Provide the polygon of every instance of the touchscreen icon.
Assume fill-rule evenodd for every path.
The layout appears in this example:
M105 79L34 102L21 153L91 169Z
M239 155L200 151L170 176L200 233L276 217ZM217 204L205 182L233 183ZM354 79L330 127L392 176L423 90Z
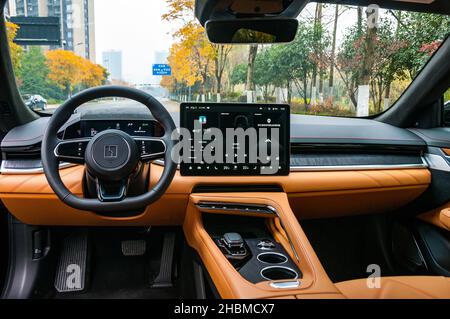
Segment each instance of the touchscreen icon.
M200 124L206 124L207 120L206 116L199 116L199 120Z

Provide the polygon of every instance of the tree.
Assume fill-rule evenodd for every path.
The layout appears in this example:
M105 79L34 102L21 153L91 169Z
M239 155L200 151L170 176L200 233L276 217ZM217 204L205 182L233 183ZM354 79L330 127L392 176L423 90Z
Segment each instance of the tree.
M232 85L243 84L246 82L247 70L247 65L243 63L239 64L237 64L233 69L230 76L230 81Z
M81 84L86 87L91 87L98 86L104 84L107 77L108 77L108 73L106 69L102 65L95 64L90 61L86 59L83 59L82 77Z
M213 61L215 58L215 51L213 46L209 42L205 35L203 28L198 23L188 23L177 32L177 37L181 40L180 44L186 55L187 61L191 67L188 69L193 76L200 82L200 94L206 94L206 85L208 77L213 73L212 67Z
M12 63L14 72L16 76L16 78L20 78L21 72L21 57L23 53L23 51L21 47L15 43L14 42L15 37L16 37L19 26L11 22L7 21L5 21L6 25L7 37L10 50L11 61Z
M250 45L249 48L248 58L247 67L246 89L248 91L254 91L255 87L255 84L253 80L254 66L256 57L258 50L258 45L254 44L256 45Z
M48 68L46 64L46 59L44 55L39 47L34 46L30 47L29 51L24 54L22 58L22 82L20 88L22 92L32 94L36 94L38 93L44 96L48 96L49 94L50 86L47 80L47 77L49 72Z
M205 94L205 88L210 75L214 75L216 87L215 88L217 93L221 93L221 89L222 79L224 72L232 46L226 45L213 45L206 38L203 27L196 21L193 14L195 5L195 0L166 0L169 9L168 12L162 15L162 19L168 21L177 21L183 24L173 35L179 40L178 45L183 47L184 52L178 51L178 58L192 64L190 68L184 68L184 71L191 72L193 77L200 83L201 94ZM176 82L182 82L187 83L179 78ZM188 81L192 85L196 82Z
M372 103L374 107L374 112L378 113L382 111L382 107L383 95L388 98L390 93L390 88L391 84L395 78L402 79L406 79L405 66L403 62L402 55L407 45L405 41L399 39L396 33L396 30L391 20L387 19L381 19L377 32L377 36L374 41L373 60L374 61L370 72L370 79Z
M168 21L173 21L177 20L181 21L185 23L191 22L194 18L193 14L195 6L195 0L166 0L167 6L169 8L168 12L162 15L162 19Z
M88 60L76 55L72 52L58 49L46 52L46 64L49 70L48 77L49 81L64 91L66 98L70 96L76 86L90 87L99 85L105 82L107 74L106 70L102 67L93 63Z
M214 51L214 71L216 82L216 93L220 94L221 92L221 87L222 79L225 68L227 64L229 53L231 52L232 46L230 45L225 45L219 44L217 45L213 45Z
M399 24L398 37L407 43L402 56L404 64L411 78L414 78L419 71L429 58L430 54L432 54L447 36L449 32L450 17L445 15L430 14L413 12L404 12L400 15L394 11L389 11L397 20Z
M333 23L332 44L330 61L329 80L330 96L333 96L334 78L334 69L336 50L337 29L338 22L339 16L339 6L337 3L335 6L334 20Z

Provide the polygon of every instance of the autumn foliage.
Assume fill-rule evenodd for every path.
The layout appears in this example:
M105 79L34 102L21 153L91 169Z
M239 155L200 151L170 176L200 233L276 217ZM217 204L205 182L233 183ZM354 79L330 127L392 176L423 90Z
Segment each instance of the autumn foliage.
M194 8L194 0L166 0L169 9L167 13L162 16L162 20L181 22L182 25L173 35L176 41L171 47L168 62L172 69L172 76L164 77L161 82L162 86L168 88L172 91L176 90L177 86L188 87L192 87L195 83L199 84L200 92L204 94L207 80L214 75L214 79L216 83L216 91L220 93L220 84L225 64L231 48L230 46L216 45L209 42L206 36L204 28L196 21L193 14Z
M49 69L48 79L68 94L70 94L76 86L81 86L89 87L101 85L105 79L105 70L102 66L95 64L90 61L79 56L70 51L62 50L54 50L46 52L46 56L47 60L46 63Z
M6 26L8 42L10 48L11 58L12 64L16 75L17 77L20 73L20 59L22 55L22 48L14 42L15 37L16 37L19 26L11 22L7 21L6 22Z

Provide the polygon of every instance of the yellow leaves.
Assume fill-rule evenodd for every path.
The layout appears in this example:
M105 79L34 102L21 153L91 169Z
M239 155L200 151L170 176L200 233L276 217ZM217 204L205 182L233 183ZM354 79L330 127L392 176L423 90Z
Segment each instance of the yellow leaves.
M19 28L19 26L11 22L7 21L5 21L6 25L7 37L11 55L11 59L15 74L18 76L20 72L20 68L21 64L20 61L23 51L21 47L15 43L13 42L17 34L17 32Z
M175 87L175 80L173 76L163 76L160 82L160 84L161 86L170 90L173 90Z
M46 56L47 60L46 62L49 69L49 74L48 76L49 80L62 89L72 91L75 86L82 84L89 87L101 85L104 80L106 72L103 67L93 63L92 62L77 55L70 51L60 50L47 51Z
M54 50L52 51L48 51L46 55L47 61L47 65L49 69L49 80L55 84L62 89L67 89L71 91L75 86L81 83L83 76L83 63L82 58L76 55L72 51L58 50Z
M10 43L13 42L14 38L16 37L19 26L11 22L7 21L5 21L6 25L7 35L8 40Z
M82 70L83 70L82 81L83 84L89 87L98 86L102 84L105 79L106 72L105 68L99 65L95 64L88 60L84 59L84 62Z
M216 52L215 48L211 45L207 39L203 28L196 21L191 21L184 24L174 35L179 41L173 44L170 50L169 61L174 79L179 83L183 83L188 86L192 86L198 81L203 84L207 76L213 73L211 61L214 59Z
M168 13L162 15L162 19L167 21L171 21L180 19L184 20L189 19L194 19L194 13L193 15L195 4L195 0L166 0L169 9Z

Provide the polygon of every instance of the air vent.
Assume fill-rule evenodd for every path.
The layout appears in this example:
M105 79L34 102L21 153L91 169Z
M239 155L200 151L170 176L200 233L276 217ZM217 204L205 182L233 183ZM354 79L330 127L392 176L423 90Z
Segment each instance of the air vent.
M33 145L24 147L2 148L3 155L3 159L10 160L40 160L41 144L42 143L38 143Z

